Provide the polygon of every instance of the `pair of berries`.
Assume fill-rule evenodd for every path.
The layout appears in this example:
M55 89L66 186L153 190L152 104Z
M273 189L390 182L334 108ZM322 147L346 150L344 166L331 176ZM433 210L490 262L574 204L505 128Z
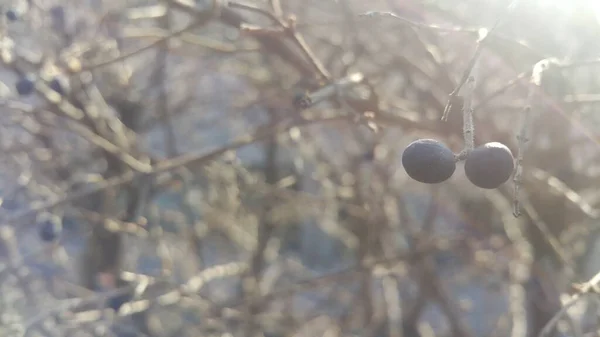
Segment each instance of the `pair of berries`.
M35 88L35 83L36 79L34 75L28 74L18 80L15 86L17 93L21 96L26 96L30 95L34 92ZM65 93L65 79L58 77L53 77L48 84L49 88L62 95Z
M454 153L444 144L434 139L419 139L408 145L402 156L402 163L408 175L413 179L421 183L436 184L448 180L456 170L456 162ZM514 158L509 148L499 142L491 142L483 145L469 152L465 160L465 173L470 182L481 188L493 189L498 187L509 179L514 169Z

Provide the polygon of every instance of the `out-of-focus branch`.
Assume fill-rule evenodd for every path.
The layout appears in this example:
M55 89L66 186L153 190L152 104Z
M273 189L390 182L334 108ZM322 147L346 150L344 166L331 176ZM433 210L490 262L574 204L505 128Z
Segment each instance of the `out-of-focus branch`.
M313 92L302 95L296 98L295 106L300 109L306 109L321 102L332 98L350 87L360 83L365 79L362 73L353 73L341 79L336 82L321 88Z
M595 275L589 280L581 284L573 284L573 287L577 292L569 298L563 306L560 311L558 311L539 333L538 337L543 337L550 336L554 328L557 324L567 313L570 308L576 304L581 300L590 295L598 296L596 295L600 293L600 272Z
M207 10L196 10L197 15L195 16L195 20L190 24L185 27L174 32L165 37L160 38L160 39L145 46L115 58L97 63L93 64L82 65L81 71L92 70L119 62L144 52L161 46L165 41L183 34L191 30L207 24L211 20L215 18L219 11L220 7L218 0L212 0L212 6ZM188 8L178 1L174 0L168 3L176 8Z

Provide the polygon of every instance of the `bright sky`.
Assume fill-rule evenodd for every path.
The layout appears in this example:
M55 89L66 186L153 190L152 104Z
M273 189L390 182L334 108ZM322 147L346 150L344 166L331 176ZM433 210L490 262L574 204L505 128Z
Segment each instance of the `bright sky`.
M600 22L600 0L535 0L541 7L554 7L559 9L564 10L566 15L571 15L576 14L572 11L576 10L577 6L581 6L584 11L588 9L592 9L594 11L597 18Z

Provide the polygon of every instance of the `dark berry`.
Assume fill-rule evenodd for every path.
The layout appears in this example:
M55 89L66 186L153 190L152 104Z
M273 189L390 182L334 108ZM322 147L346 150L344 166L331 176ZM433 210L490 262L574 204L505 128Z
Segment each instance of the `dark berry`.
M51 7L49 11L50 16L55 20L63 22L65 19L65 11L63 6L57 5L52 7Z
M16 86L17 93L22 96L26 96L32 94L35 88L35 79L34 77L30 75L26 75L17 81Z
M465 163L465 173L468 179L475 185L481 188L489 189L493 189L498 187L507 181L510 177L514 169L514 158L509 148L503 144L496 142L492 142L483 145L475 149L468 154Z
M407 174L413 179L421 183L434 184L443 182L450 178L453 174L456 168L455 158L453 153L445 144L433 139L421 139L413 142L407 146L402 155L402 163Z
M54 77L49 83L49 87L56 92L62 95L64 94L64 87L62 81L58 77Z
M42 221L39 225L39 234L41 240L47 242L51 242L55 240L62 230L62 226L59 220L53 218Z
M11 21L16 21L19 19L19 15L17 11L13 9L8 9L5 14L7 19Z
M130 293L127 293L123 294L118 294L110 297L107 301L107 307L108 307L118 312L122 305L130 301L131 301L132 297Z
M369 161L369 162L374 160L375 158L375 150L373 149L369 149L363 154L363 158L365 161Z
M307 95L309 94L299 92L294 95L293 103L294 107L298 108L299 109L305 109L309 107L312 103L311 98Z

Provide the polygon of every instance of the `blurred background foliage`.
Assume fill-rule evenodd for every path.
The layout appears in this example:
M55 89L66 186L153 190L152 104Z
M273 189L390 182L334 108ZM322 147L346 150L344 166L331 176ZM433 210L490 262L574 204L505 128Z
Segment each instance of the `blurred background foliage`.
M598 336L598 298L593 277L600 269L598 256L599 121L600 7L592 1L518 1L516 9L507 12L508 0L261 0L229 1L3 0L1 59L1 204L0 336L461 336ZM480 28L490 28L501 14L506 17L483 46L476 71L475 110L476 145L499 140L517 153L517 138L533 65L544 59L552 60L532 105L528 147L524 157L523 216L512 216L512 181L495 190L480 190L468 182L460 166L449 181L432 187L409 180L399 162L403 148L417 138L437 138L458 153L462 148L462 116L458 108L445 123L440 120L450 93L454 90L474 53ZM38 76L34 94L18 95L14 85L27 74ZM391 11L405 19L359 15L369 11Z

